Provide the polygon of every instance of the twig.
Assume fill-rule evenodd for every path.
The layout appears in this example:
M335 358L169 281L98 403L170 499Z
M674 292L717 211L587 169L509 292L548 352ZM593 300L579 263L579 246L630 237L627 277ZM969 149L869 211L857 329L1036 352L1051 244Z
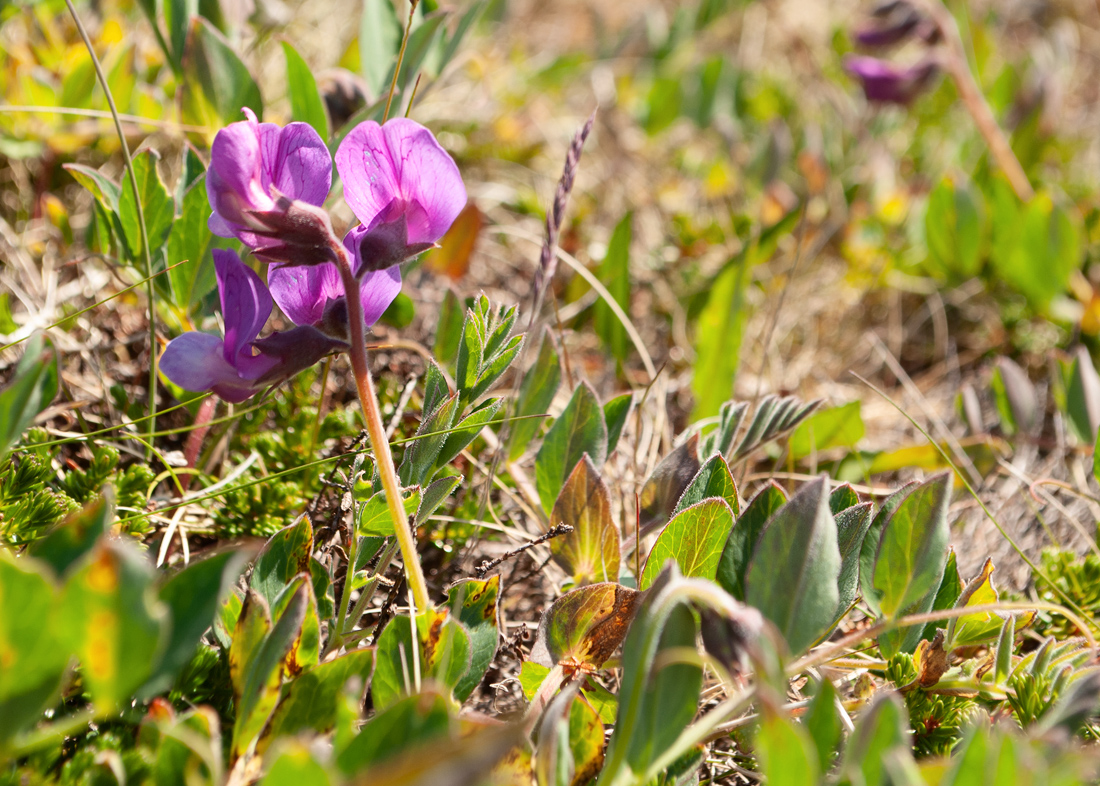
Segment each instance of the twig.
M495 559L485 561L475 569L476 578L484 579L489 570L504 562L521 554L527 550L561 535L573 532L574 528L570 525L563 523L559 523L537 538Z

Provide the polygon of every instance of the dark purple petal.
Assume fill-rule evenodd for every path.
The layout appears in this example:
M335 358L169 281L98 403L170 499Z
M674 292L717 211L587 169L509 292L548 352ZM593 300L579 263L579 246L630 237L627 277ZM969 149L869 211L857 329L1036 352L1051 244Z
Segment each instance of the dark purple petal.
M872 22L857 29L853 36L857 43L867 47L884 47L896 44L910 37L925 18L917 10L907 3L896 3L875 11Z
M255 343L262 356L273 361L272 366L259 382L265 385L278 384L310 367L326 356L334 352L347 349L347 343L328 336L311 326L300 326L288 331L275 333Z
M216 386L228 388L248 387L247 383L242 383L235 370L223 357L223 342L214 335L193 331L183 334L170 342L159 360L159 368L168 379L183 389L196 392L210 390Z
M435 243L410 243L408 239L408 226L406 220L406 216L403 212L392 222L377 222L370 227L361 224L348 232L343 241L344 245L353 256L353 269L358 276L367 271L379 271L398 265L433 247Z
M374 121L364 122L351 131L342 142L336 153L336 165L345 187L345 198L355 214L368 229L383 223L396 222L399 213L405 213L409 243L434 243L445 233L467 202L466 191L456 164L427 128L405 118L394 118L381 127Z
M272 298L262 280L255 272L242 262L235 251L218 249L213 252L215 268L225 326L224 358L231 366L240 366L239 359L252 357L251 351L246 349L256 338L266 322L272 310Z
M860 81L867 100L873 102L907 105L929 86L938 69L937 64L928 58L908 68L900 68L889 62L870 57L860 56L850 56L845 61L845 70Z

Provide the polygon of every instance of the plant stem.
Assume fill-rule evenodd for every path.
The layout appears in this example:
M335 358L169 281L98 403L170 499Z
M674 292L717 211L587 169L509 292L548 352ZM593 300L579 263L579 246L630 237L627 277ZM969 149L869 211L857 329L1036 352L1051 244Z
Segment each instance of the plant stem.
M134 195L143 253L147 286L150 363L149 394L149 441L146 452L147 461L154 455L152 446L156 430L158 362L156 339L155 298L151 252L145 218L132 158L110 87L86 30L71 0L65 0L67 6L89 54L98 80L105 94L122 150L130 185Z
M419 560L414 536L405 513L399 485L368 363L360 285L353 272L347 252L340 243L334 243L333 247L345 292L350 338L349 356L363 412L365 423L403 560L408 583L418 609L425 610L431 607L424 576Z
M957 23L950 11L940 0L920 0L919 4L931 17L943 35L948 51L943 64L955 83L961 100L973 119L991 154L1009 181L1018 198L1026 202L1034 196L1034 190L978 85L970 68L966 52Z

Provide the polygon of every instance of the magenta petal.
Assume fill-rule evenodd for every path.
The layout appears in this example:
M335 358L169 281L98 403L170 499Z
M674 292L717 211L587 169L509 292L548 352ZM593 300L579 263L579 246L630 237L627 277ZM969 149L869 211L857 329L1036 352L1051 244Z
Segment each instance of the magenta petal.
M241 384L236 371L223 357L223 342L215 336L195 331L185 333L170 342L159 360L160 371L177 386L190 391L206 391L219 384Z
M256 122L247 120L228 125L217 133L211 149L211 162L207 173L206 186L209 200L214 212L229 224L243 224L247 222L243 210L270 210L275 204L261 184L261 151ZM213 232L224 231L225 227L210 225Z
M371 272L364 275L361 281L360 288L366 328L375 324L389 306L396 298L401 290L401 278L400 267L396 265L387 269Z
M323 204L331 188L332 162L328 149L315 130L306 123L296 122L283 127L268 123L260 124L259 128L262 153L262 183L265 193L270 193L269 187L273 185L285 196L319 206Z
M438 143L429 130L415 122L404 118L394 118L381 127L374 121L364 122L351 131L342 142L336 153L336 166L345 186L345 199L363 225L372 226L383 213L382 221L393 222L392 205L396 201L406 213L410 243L433 243L445 233L467 202L466 191L456 164L451 157Z
M321 321L326 303L345 295L335 264L325 263L320 265L304 266L273 265L269 268L268 282L272 296L285 315L297 325L314 325Z
M242 262L235 251L218 249L213 252L216 274L225 326L224 356L226 361L237 366L239 357L250 358L252 353L246 349L256 338L266 322L272 310L272 298L262 280L257 274Z

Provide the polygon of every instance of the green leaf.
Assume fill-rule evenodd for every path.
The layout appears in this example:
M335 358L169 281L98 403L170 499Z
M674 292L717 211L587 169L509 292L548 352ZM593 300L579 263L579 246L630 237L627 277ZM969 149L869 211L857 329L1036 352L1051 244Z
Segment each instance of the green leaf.
M282 695L264 734L266 739L272 740L310 730L320 734L328 733L336 724L338 708L346 685L354 679L365 685L372 669L374 652L369 649L359 649L347 653L337 658L318 664L283 686Z
M388 90L393 68L400 46L404 24L398 17L392 0L364 0L359 33L359 48L361 72L370 92L370 101L384 96L384 91Z
M816 753L819 772L828 772L831 768L834 754L843 740L843 729L837 706L838 695L836 689L830 680L824 679L815 682L816 687L804 720L804 726L813 742Z
M258 652L265 638L271 630L272 622L269 607L263 597L253 590L248 590L238 613L232 634L228 656L230 675L234 693L235 706L240 706L251 664Z
M1100 434L1100 376L1097 372L1088 349L1080 345L1074 354L1066 392L1066 414L1074 433L1081 442L1087 444L1094 444Z
M839 773L841 782L885 785L894 782L886 777L885 762L889 756L899 754L911 759L908 724L901 701L894 692L881 691L876 693L868 709L863 712L849 738Z
M816 642L832 626L839 601L838 582L841 565L836 525L829 511L826 480L822 477L801 488L768 522L759 538L745 578L746 602L755 607L778 628L793 653L800 653Z
M459 702L465 701L484 677L496 653L499 634L497 616L497 607L500 591L500 575L495 575L486 580L469 579L461 581L448 589L448 598L452 614L468 631L470 646L470 667L456 685L454 695Z
M912 489L891 516L883 531L874 568L873 585L879 608L887 618L895 617L930 593L938 591L943 573L949 535L947 516L951 489L951 474L941 473Z
M900 488L883 501L881 508L874 516L861 546L859 574L863 599L877 616L881 615L873 585L874 569L883 532L892 514L901 504L916 485L916 481L911 481Z
M368 537L373 536L390 537L395 534L394 524L386 499L384 491L379 491L371 496L369 500L361 504L356 530L360 537ZM418 487L402 489L404 511L408 517L417 513L418 508L421 504L421 495Z
M41 333L36 333L28 341L22 357L17 365L11 382L0 394L0 461L4 458L11 447L32 423L35 417L51 403L58 391L58 372L57 361L53 347Z
M167 241L167 261L170 266L180 262L184 263L170 269L167 274L172 294L172 302L184 316L190 316L200 307L202 299L216 287L216 277L211 250L222 245L222 241L213 235L208 226L210 211L205 185L205 175L200 175L193 185L183 194L181 213L172 225Z
M250 580L250 587L263 597L269 608L273 606L276 598L296 575L311 572L310 561L313 549L313 529L308 517L303 515L299 521L279 531L268 540L256 561Z
M451 428L460 406L459 396L455 394L450 396L429 415L423 419L416 433L417 439L408 444L398 471L399 478L404 486L421 485L429 479L435 467L435 463L450 435L443 432ZM422 437L425 433L434 435Z
M641 777L657 757L669 749L696 714L702 681L702 668L694 663L679 661L660 663L659 653L674 648L695 649L697 632L696 617L687 602L689 596L685 591L691 582L678 576L674 568L663 574L653 586L639 609L623 647L622 664L623 668L619 696L620 701L614 730L609 742L601 782L643 782Z
M142 266L144 261L141 231L137 205L139 200L142 208L151 254L154 258L167 239L174 220L175 204L171 195L161 180L157 170L158 155L149 150L144 150L133 157L133 164L138 190L135 196L129 177L124 178L119 199L118 213L122 234L129 260L134 266Z
M0 549L0 608L5 610L0 616L0 701L0 752L7 740L39 719L47 704L56 698L69 658L68 648L59 640L58 627L54 621L58 614L58 590L46 573L44 564L29 558L17 558L8 551Z
M662 459L644 485L639 500L641 512L639 525L642 532L646 532L657 526L667 523L686 489L701 468L699 453L699 433L693 433L690 437Z
M462 475L444 475L431 483L423 490L420 503L416 512L415 527L423 525L435 511L450 495L462 479Z
M371 688L375 707L384 708L394 705L400 698L416 692L418 687L411 682L418 673L421 683L432 680L453 692L470 668L471 660L469 633L445 610L430 609L417 615L417 642L412 642L410 618L406 615L394 617L387 625L379 639L376 656L376 666Z
M167 645L154 673L141 689L141 696L152 696L168 690L181 670L189 663L202 636L210 627L222 603L244 568L247 557L245 553L229 550L193 563L173 575L159 591L159 599L168 608L171 625Z
M191 22L183 64L183 78L181 82L181 119L186 123L203 126L209 129L208 135L228 124L242 119L241 110L243 106L251 109L262 118L263 106L260 91L247 68L223 36L212 24L202 17L194 17Z
M551 335L548 330L543 336L536 361L527 371L521 384L515 410L515 416L520 417L545 414L560 386L562 378L559 357ZM509 461L514 461L520 457L542 424L542 419L528 417L525 419L511 421L511 435L509 443Z
M740 505L736 485L728 464L720 454L715 454L704 463L683 493L676 505L672 515L677 514L689 507L709 498L723 499L731 509L735 517L740 513Z
M252 655L247 661L247 668L244 673L233 733L232 758L237 758L262 731L278 700L284 663L292 648L298 640L308 608L310 588L308 582L302 582L279 619L266 635L252 647ZM249 599L258 598L255 593L249 592ZM238 623L238 635L242 628ZM231 652L231 670L233 661Z
M925 219L925 234L931 267L943 277L955 281L972 278L980 272L983 248L988 226L987 214L981 192L967 188L965 184L956 184L949 178L944 178L930 194Z
M608 446L607 451L608 457L614 452L626 422L633 408L633 394L627 393L613 398L604 405L604 415L608 430Z
M954 607L965 587L957 568L957 558L953 548L949 548L948 555L940 585L930 611L946 610ZM928 623L921 637L933 641L937 628L943 625L942 621Z
M294 121L305 122L314 128L322 140L329 139L329 127L327 114L312 71L295 49L285 40L282 44L287 66L287 92L291 107L291 116Z
M695 360L692 387L696 401L691 420L697 420L718 414L721 406L730 396L739 363L744 327L748 317L748 307L745 301L745 290L750 277L747 260L742 256L739 264L728 266L712 285L706 305L700 314L696 325Z
M260 782L260 786L330 786L332 780L322 764L313 757L308 746L301 742L295 741L280 748L279 754L270 764L263 778Z
M838 543L841 559L841 566L838 582L839 601L836 614L838 621L856 601L860 590L859 572L861 548L872 521L871 515L873 504L869 502L850 507L835 515Z
M433 354L436 359L453 369L462 334L464 315L464 308L462 302L452 289L448 288L444 296L443 302L440 308L435 340L433 348Z
M734 525L734 513L724 499L707 499L679 512L661 533L649 553L639 581L640 590L648 589L654 582L668 560L673 558L684 576L713 580L716 576L724 545Z
M1010 436L1018 432L1030 434L1041 424L1042 413L1035 388L1030 381L1026 372L1010 358L1000 356L993 371L990 384L1003 431Z
M787 501L787 494L773 481L765 485L748 504L737 520L726 541L715 579L718 584L738 600L745 600L745 576L761 533L770 519Z
M633 235L632 227L633 212L629 210L616 226L609 241L606 254L597 271L598 277L624 312L630 314L630 247ZM615 359L621 362L625 361L630 345L625 328L607 304L601 299L595 304L593 313L596 332Z
M117 214L120 196L120 186L98 170L79 164L70 163L62 165L80 185L93 194L99 204L111 214Z
M861 405L859 401L854 401L843 406L819 411L809 417L798 426L791 435L788 442L791 457L796 460L833 448L855 448L864 435L865 431L861 415Z
M817 783L819 772L819 756L813 741L802 726L795 724L785 715L774 710L766 710L756 736L755 745L761 759L760 774L764 776L769 786L801 786Z
M359 734L342 750L337 752L336 761L340 770L349 775L379 764L390 758L435 740L447 739L452 723L445 696L433 693L424 693L403 698L384 708L364 724Z
M618 580L620 564L620 544L619 533L612 518L610 492L586 453L570 475L558 496L550 515L550 526L565 524L573 528L572 532L554 538L550 543L550 550L556 562L569 574L576 585Z
M576 389L565 409L549 430L536 457L536 488L545 511L550 511L567 477L584 455L588 454L596 467L603 466L607 453L608 432L603 412L595 393L587 382L582 382Z
M82 665L82 677L90 692L98 712L108 712L123 706L150 674L168 638L169 621L164 606L155 600L151 588L154 572L146 557L128 542L103 539L74 568L63 589L59 622L70 650L77 653Z
M850 508L860 504L860 498L849 483L843 483L835 488L830 494L829 501L830 509L834 516Z
M503 402L502 397L487 401L453 426L453 430L448 436L435 460L433 470L429 476L433 476L461 453L481 432L485 425L494 419L499 411Z
M583 586L562 595L544 612L530 659L547 666L565 662L597 669L612 656L622 643L641 600L641 592L611 582Z
M1055 204L1048 193L1039 193L1025 206L1020 206L1008 187L1002 184L994 196L994 240L992 261L999 278L1025 295L1035 309L1045 310L1054 297L1065 292L1072 274L1081 264L1079 229L1070 214Z
M309 668L317 665L320 652L320 622L310 574L302 573L295 577L283 590L271 605L272 619L278 624L297 599L300 592L304 590L306 598L305 609L295 637L290 646L285 657L283 672L288 679L296 678Z

